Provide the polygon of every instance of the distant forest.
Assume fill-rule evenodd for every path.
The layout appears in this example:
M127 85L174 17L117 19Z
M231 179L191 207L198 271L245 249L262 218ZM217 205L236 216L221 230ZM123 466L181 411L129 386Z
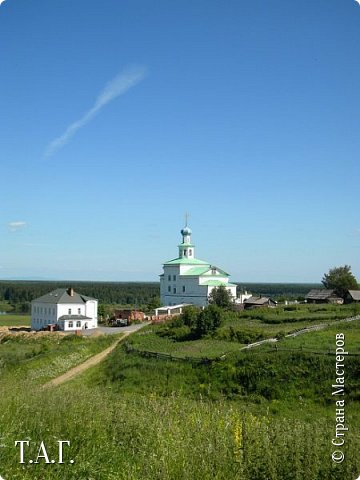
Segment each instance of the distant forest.
M238 284L237 293L247 291L251 293L255 296L268 296L278 301L291 300L304 300L305 295L313 288L323 288L323 285L319 283L246 283Z
M99 300L99 304L110 305L125 305L139 308L144 306L153 304L159 298L160 292L160 287L158 282L91 282L47 281L6 281L0 281L0 303L5 302L14 306L16 311L26 313L30 312L30 302L34 299L43 295L57 288L67 288L71 286L78 292L88 296L93 297ZM307 284L263 283L248 283L246 284L238 284L238 293L242 292L246 290L254 295L259 295L268 296L281 301L286 299L293 300L302 300L311 288L319 288L320 284Z
M14 306L16 311L26 313L30 312L30 302L36 298L41 296L55 289L73 287L76 292L98 299L100 304L117 305L126 305L138 307L150 304L160 295L158 282L91 282L47 281L0 281L0 302L6 302Z

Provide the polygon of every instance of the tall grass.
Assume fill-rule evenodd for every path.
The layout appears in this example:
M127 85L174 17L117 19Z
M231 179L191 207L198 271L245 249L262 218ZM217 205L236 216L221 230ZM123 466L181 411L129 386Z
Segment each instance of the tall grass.
M0 419L2 427L1 474L14 480L40 479L83 480L97 479L106 480L176 480L212 479L271 480L303 479L334 480L353 478L360 471L359 440L353 431L347 438L346 461L337 468L331 461L333 426L316 419L307 422L250 414L235 405L224 402L211 403L191 400L175 396L164 398L154 396L119 396L112 392L75 383L54 391L34 392L5 401L1 399ZM14 447L14 440L30 438L33 444L26 459L35 458L40 441L44 441L49 450L50 458L56 458L56 439L70 440L72 446L66 452L64 465L19 465L18 451ZM72 466L69 462L70 458L76 460Z
M40 384L63 373L69 369L81 363L91 356L111 345L115 340L114 336L88 337L78 337L74 335L63 336L58 334L44 335L17 335L7 334L0 337L0 378L2 394L9 388L17 388L29 382Z

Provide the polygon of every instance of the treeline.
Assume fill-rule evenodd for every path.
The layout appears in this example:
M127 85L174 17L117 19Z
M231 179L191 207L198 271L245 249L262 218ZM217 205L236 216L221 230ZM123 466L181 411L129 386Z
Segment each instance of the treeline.
M27 311L26 307L33 300L57 288L64 288L73 287L76 292L98 299L100 304L116 304L136 306L146 305L152 302L160 296L159 283L153 282L84 282L55 281L53 282L43 281L0 281L0 302L7 302L17 307L22 306L21 311Z
M58 281L6 281L4 280L0 282L0 302L7 302L15 307L16 311L28 312L30 301L57 288L67 288L71 286L78 292L91 297L97 298L100 304L106 304L110 305L114 304L127 305L135 307L139 307L150 304L160 297L160 287L158 282L80 282ZM269 296L277 300L290 299L301 299L308 293L311 288L319 288L320 284L293 284L271 283L247 283L245 284L238 284L238 293L246 290L250 292L254 295L260 295Z
M250 292L255 296L267 296L279 301L286 300L292 300L296 299L300 300L304 299L305 295L312 289L317 288L325 288L319 283L243 283L238 285L237 289L238 293L246 291Z

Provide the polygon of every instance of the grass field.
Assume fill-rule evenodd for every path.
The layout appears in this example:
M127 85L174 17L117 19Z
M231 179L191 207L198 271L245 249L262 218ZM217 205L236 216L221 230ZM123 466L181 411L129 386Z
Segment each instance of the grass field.
M0 315L0 327L3 326L10 326L8 327L17 326L30 326L31 322L31 319L29 315L4 314L6 315Z
M238 351L247 344L260 340L288 334L310 326L320 324L333 325L336 331L341 324L350 331L352 326L341 321L344 319L360 313L358 306L316 305L294 305L287 308L250 310L238 313L229 312L225 317L223 326L218 329L214 336L210 337L185 341L177 341L167 336L163 336L162 332L168 329L168 325L152 325L143 329L137 334L132 336L130 341L133 346L139 350L163 353L179 357L214 358L227 354ZM286 345L293 345L297 347L307 341L308 336L299 338L295 341L287 340ZM360 346L356 350L360 352Z
M0 336L0 373L2 392L5 396L7 385L12 389L24 388L26 384L31 389L40 384L65 372L71 368L81 363L91 356L110 346L115 340L116 336L101 336L96 338L86 337L78 337L73 335L41 334L9 334Z
M336 334L340 333L344 333L346 350L351 354L356 354L360 355L360 320L355 320L357 321L347 323L345 322L338 322L329 326L324 330L311 333L292 338L285 338L278 344L278 348L297 349L301 349L304 351L314 351L326 353L334 353L335 347Z
M148 350L153 352L157 352L169 354L180 357L192 357L196 358L207 357L212 358L220 356L226 352L236 351L240 349L238 343L215 339L200 339L198 340L177 342L165 337L161 337L155 333L159 327L150 326L144 328L139 335L134 335L131 339L131 344L140 350Z
M358 456L358 443L355 433L349 433L346 460L341 466L332 465L328 440L332 438L332 427L320 418L314 418L310 421L254 414L247 411L243 407L225 402L210 403L197 401L175 396L163 398L154 396L121 396L97 387L87 387L82 382L76 381L57 390L44 392L32 392L25 398L20 396L10 402L0 401L3 430L2 441L6 446L2 449L1 474L15 480L122 480L201 480L225 479L254 480L286 480L295 479L338 480L346 478L354 478L360 467ZM65 452L63 465L45 465L41 462L37 465L18 465L18 453L11 445L21 435L31 439L31 445L25 459L36 458L39 442L44 441L51 458L56 458L56 439L69 439L72 445ZM68 462L74 458L74 465Z
M7 480L225 480L339 480L357 478L360 472L360 438L358 433L360 428L360 372L359 356L347 359L346 421L349 426L344 447L345 461L337 466L331 459L335 424L335 407L330 388L335 374L334 356L326 355L328 348L334 349L334 334L343 330L349 351L360 350L360 321L350 323L335 322L325 330L281 341L281 347L294 347L294 351L275 351L265 348L239 353L240 343L232 340L205 339L185 342L176 342L156 334L157 327L151 326L133 335L131 342L138 348L177 352L181 356L216 355L226 347L235 347L226 360L204 365L150 358L126 352L120 344L102 363L77 378L54 389L42 390L41 385L108 346L116 337L85 338L52 334L5 336L0 340L0 475ZM64 464L45 465L42 458L38 464L29 464L28 459L36 458L40 442L44 441L51 458L57 458L56 440L70 440L72 446L65 450ZM19 463L19 452L13 444L18 438L31 441L24 466ZM273 334L274 325L255 318L246 318L243 325L250 329L268 328ZM300 346L322 351L325 355L316 355L300 350ZM282 322L282 328L297 328L301 322Z

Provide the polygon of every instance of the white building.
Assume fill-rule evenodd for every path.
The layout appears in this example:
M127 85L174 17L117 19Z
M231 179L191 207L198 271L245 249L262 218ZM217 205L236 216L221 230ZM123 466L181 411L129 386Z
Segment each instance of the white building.
M31 318L31 327L35 330L40 330L50 325L54 325L61 330L68 331L72 331L82 329L90 329L97 328L98 324L97 322L98 300L77 293L71 288L59 288L47 294L32 301Z
M195 258L195 247L191 242L191 230L187 226L181 230L182 238L182 243L178 246L179 250L178 257L165 263L163 266L164 273L160 276L160 297L162 305L170 306L182 304L191 304L199 306L206 306L208 303L208 298L210 293L214 287L224 286L231 294L236 299L236 285L229 282L229 274L217 267L207 262Z

